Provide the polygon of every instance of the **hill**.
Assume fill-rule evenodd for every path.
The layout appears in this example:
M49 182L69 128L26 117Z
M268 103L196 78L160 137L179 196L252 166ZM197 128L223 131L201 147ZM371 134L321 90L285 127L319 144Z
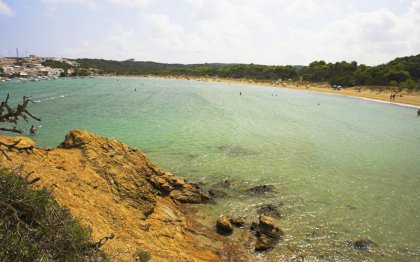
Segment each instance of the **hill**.
M117 61L98 59L77 59L76 61L86 68L97 68L106 74L125 75L177 75L202 77L203 76L218 77L238 79L242 78L259 80L274 81L281 79L291 79L297 81L301 80L311 82L327 82L331 85L340 85L344 87L363 86L376 86L416 90L420 90L420 55L397 58L388 63L375 66L367 66L363 64L359 64L355 61L349 62L344 61L333 63L327 63L324 61L315 61L306 66L290 66L292 65L278 66L259 65L253 64L222 64L218 63L208 64L170 64L129 60L123 61Z

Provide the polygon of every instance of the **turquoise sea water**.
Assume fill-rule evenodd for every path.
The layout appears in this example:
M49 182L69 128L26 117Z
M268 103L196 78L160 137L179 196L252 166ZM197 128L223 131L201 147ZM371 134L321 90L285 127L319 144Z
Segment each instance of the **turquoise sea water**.
M11 94L11 103L17 103L26 94L38 103L30 104L30 111L43 118L42 123L32 122L21 126L28 129L31 124L36 124L40 132L33 137L40 146L57 146L71 128L81 128L103 136L115 138L143 150L160 168L201 183L208 187L227 178L234 185L226 191L235 197L220 200L215 204L199 207L204 223L212 224L219 215L243 215L249 221L257 219L256 210L264 204L279 205L282 217L276 221L286 233L285 238L276 249L260 258L275 261L303 255L309 261L420 261L420 119L416 116L417 109L345 97L285 89L235 84L148 78L88 78L20 83L0 83L0 97ZM247 188L262 184L274 184L279 192L258 196L241 193ZM373 243L369 250L354 250L348 242L357 238L370 239ZM231 237L241 240L242 234L235 232ZM252 247L252 241L244 241L244 245Z

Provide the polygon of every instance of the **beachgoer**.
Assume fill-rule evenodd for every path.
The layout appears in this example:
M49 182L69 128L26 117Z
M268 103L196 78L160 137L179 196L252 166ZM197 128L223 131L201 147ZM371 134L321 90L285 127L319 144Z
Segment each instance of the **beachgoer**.
M37 132L36 128L32 125L29 131L30 131L31 134L35 134Z
M241 91L240 93L240 97L242 95Z
M396 92L395 92L391 94L390 97L390 101L395 101L396 97Z
M137 91L135 87L135 93Z
M420 117L420 107L417 112L418 117Z

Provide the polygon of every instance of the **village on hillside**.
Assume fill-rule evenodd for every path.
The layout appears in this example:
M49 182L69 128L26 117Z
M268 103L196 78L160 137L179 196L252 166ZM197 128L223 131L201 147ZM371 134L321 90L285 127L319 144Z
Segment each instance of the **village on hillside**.
M6 57L0 58L0 81L4 82L9 81L14 79L23 81L28 80L34 81L45 80L51 80L59 78L57 77L76 76L83 76L94 75L98 73L98 69L92 68L87 69L83 68L80 68L80 64L73 60L64 58L46 57L40 57L35 55L31 55L27 57Z

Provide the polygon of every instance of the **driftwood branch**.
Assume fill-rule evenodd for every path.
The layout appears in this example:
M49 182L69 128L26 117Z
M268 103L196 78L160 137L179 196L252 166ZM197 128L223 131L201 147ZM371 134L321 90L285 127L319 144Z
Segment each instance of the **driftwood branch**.
M109 240L113 239L114 238L114 234L112 232L110 236L106 236L101 239L97 242L93 244L93 245L95 249L99 249L102 246Z
M19 218L17 210L10 204L5 202L0 201L0 207L1 215L0 217L10 217L16 224L16 231L20 236L20 225L23 225L26 229L30 229L28 225L23 221Z
M11 107L8 102L10 95L9 97L9 93L4 101L0 103L0 123L12 123L16 125L20 117L26 121L30 118L35 119L33 120L41 121L41 118L38 117L29 112L27 108L29 103L30 102L34 102L28 98L30 97L24 96L22 104L18 104L16 108ZM4 127L0 128L0 131L3 131L19 133L23 133L23 130L17 129L15 125L15 127L11 128Z
M38 117L29 112L27 108L29 103L30 102L35 102L31 100L27 96L23 96L23 100L22 103L17 105L16 108L12 108L9 104L9 99L10 97L8 93L6 99L0 103L0 123L7 124L14 124L14 127L8 127L6 126L0 127L0 131L6 132L19 133L23 133L24 131L16 127L16 126L20 118L28 122L30 118L31 118L37 121L41 121L41 118ZM18 150L19 152L24 151L28 153L33 151L34 146L22 147L17 147L21 140L19 140L11 144L0 142L0 153L4 155L6 159L11 160L6 151Z
M9 144L0 141L0 152L9 160L11 160L9 156L7 154L5 150L6 148L9 152L10 151L16 150L20 152L24 151L29 154L31 152L33 152L34 146L19 147L17 146L20 142L22 140L17 140L16 142Z

